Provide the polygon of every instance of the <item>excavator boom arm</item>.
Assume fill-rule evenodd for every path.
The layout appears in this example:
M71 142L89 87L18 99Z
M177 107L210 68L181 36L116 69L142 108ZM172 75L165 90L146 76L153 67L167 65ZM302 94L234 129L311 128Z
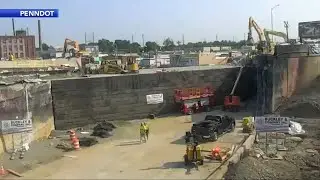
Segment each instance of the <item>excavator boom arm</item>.
M260 27L258 25L253 19L251 16L249 19L249 34L253 34L251 33L252 31L252 27L255 29L258 35L260 43L261 41L265 41L265 37L264 33Z
M286 33L270 30L264 29L264 33L267 40L269 42L271 41L269 36L270 34L276 36L283 38L285 42L288 42L287 34Z

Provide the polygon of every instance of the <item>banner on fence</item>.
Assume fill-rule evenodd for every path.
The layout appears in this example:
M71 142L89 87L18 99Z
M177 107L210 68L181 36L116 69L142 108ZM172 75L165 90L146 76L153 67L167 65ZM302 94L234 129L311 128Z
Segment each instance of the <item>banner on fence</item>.
M264 117L266 116L261 116L259 117L255 117L255 127L257 132L275 132L288 133L289 131L290 118L288 117L278 117L272 116Z
M149 94L151 95L146 95L147 104L158 104L163 103L163 94Z
M32 120L30 119L24 119L22 120L1 120L1 124L0 122L1 128L1 134L9 134L23 132L32 131Z

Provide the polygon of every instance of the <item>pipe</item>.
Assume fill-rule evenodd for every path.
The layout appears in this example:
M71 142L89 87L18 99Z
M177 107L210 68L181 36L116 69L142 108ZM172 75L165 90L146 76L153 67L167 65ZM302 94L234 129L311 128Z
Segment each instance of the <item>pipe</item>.
M239 81L243 70L243 65L240 69L239 74L238 72L237 78L234 85L232 90L230 94L231 95L233 95Z

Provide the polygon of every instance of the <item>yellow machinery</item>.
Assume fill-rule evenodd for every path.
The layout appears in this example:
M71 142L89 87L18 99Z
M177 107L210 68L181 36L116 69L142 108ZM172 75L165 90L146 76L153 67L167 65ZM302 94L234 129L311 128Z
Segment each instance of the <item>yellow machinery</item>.
M138 73L139 71L139 67L137 63L136 62L136 58L134 57L129 57L127 60L128 71L132 73Z
M64 47L62 57L66 57L66 53L70 54L69 55L69 57L75 57L79 56L80 50L79 45L77 41L69 40L71 39L66 38L64 42Z
M284 39L284 42L288 42L287 34L286 33L270 30L264 29L264 33L268 47L268 49L269 53L273 54L274 52L275 43L270 38L269 36L270 34L275 36L280 37Z
M244 133L252 133L254 129L254 117L250 116L248 117L244 117L242 122L243 132Z
M247 44L249 45L253 45L254 43L254 41L252 35L252 26L256 31L258 35L259 41L259 43L257 45L257 49L259 54L264 54L268 53L268 46L266 41L264 32L253 19L251 16L249 19L249 23L248 30L249 28Z
M196 144L193 144L189 143L188 145L187 143L186 150L186 154L184 155L184 159L185 165L189 165L191 163L196 163L200 165L203 165L204 159L203 155L202 154L200 145Z
M102 74L123 74L128 72L124 70L117 62L117 60L104 60L100 62L102 63L101 64L99 69L99 73Z

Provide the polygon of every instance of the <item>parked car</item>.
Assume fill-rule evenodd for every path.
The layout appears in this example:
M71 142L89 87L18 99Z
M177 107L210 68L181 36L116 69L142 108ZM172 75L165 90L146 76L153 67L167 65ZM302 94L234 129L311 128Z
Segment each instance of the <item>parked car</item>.
M204 120L193 124L191 130L192 135L194 136L197 141L201 141L205 140L216 141L218 138L220 136L226 132L234 131L235 127L235 119L232 117L225 115L207 115Z

